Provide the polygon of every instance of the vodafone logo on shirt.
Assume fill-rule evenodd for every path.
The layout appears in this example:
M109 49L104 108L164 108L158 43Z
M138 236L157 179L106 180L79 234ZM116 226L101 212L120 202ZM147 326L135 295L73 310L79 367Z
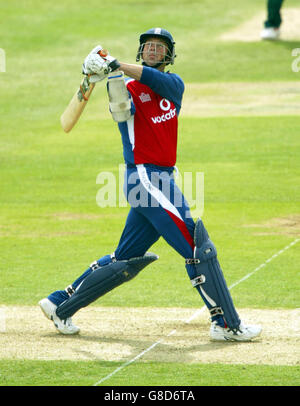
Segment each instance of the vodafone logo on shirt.
M159 104L161 109L164 111L168 111L170 109L171 105L171 104L167 99L163 98L160 102Z
M150 117L154 124L164 122L173 118L176 114L176 109L171 109L171 104L167 99L163 98L159 104L162 111L168 112L158 116L154 117Z

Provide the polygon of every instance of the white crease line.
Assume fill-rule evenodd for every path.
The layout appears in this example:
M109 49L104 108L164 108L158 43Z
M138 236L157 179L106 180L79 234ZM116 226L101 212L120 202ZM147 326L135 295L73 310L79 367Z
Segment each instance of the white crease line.
M238 281L232 284L229 288L230 289L231 289L243 281L247 279L263 267L264 267L270 262L274 259L276 258L288 249L290 248L298 242L300 241L300 239L296 239L293 241L285 247L276 253L271 257L268 259L263 263L256 268L251 272L244 277L242 278Z
M94 384L93 385L93 386L97 386L101 383L108 379L112 376L116 374L117 372L131 364L140 358L145 354L154 348L159 344L163 343L163 340L161 339L153 344L145 350L129 361L126 362L116 369L111 373ZM168 333L167 337L168 337L176 333L176 329L175 329Z
M276 258L294 245L300 241L300 239L296 239L279 251L273 255L268 259L252 271L242 278L228 287L230 291L234 287L247 279L274 259ZM163 339L156 342L136 356L130 360L126 362L109 374L92 385L97 386L111 377L124 368L133 363L140 358L145 354L150 351L158 345L164 343ZM189 318L184 323L189 323L196 318L203 312L207 309L205 305L199 309ZM168 333L166 337L170 337L176 333L176 329L175 329Z
M97 386L117 373L117 372L131 364L140 358L149 351L154 348L159 344L163 342L161 339L160 341L158 341L153 344L145 350L129 361L128 361L120 366L111 373L94 384L93 385L93 386Z

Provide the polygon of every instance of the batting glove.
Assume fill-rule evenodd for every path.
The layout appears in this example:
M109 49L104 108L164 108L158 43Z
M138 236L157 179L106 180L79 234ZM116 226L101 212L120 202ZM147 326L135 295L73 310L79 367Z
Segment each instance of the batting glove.
M94 83L102 80L111 72L119 68L120 65L116 58L112 57L105 50L105 56L101 57L99 54L103 49L100 44L93 49L85 59L83 65L82 69L82 73L88 75L90 83Z
M83 66L83 73L86 74L95 74L93 73L100 74L102 70L103 71L107 70L108 69L108 65L107 63L100 55L96 54L90 54L85 60Z

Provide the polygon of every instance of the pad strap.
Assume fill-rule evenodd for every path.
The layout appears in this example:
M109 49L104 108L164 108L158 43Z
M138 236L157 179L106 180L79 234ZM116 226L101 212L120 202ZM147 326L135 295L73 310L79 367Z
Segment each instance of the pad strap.
M224 313L221 307L214 307L210 309L209 310L212 317L218 315L224 315Z
M191 279L192 286L195 287L204 283L205 283L205 279L206 280L204 275L200 275L198 276L193 279Z
M187 258L189 259L185 259L185 263L189 265L190 264L198 264L200 263L200 259L194 258Z
M72 285L70 285L66 287L65 290L69 297L73 296L72 295L75 291L75 290Z

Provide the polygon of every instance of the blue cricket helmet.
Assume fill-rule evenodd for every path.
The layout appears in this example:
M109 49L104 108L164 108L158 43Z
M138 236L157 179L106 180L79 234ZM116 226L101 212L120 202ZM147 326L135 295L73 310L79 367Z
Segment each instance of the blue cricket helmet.
M140 43L136 59L136 61L139 61L141 57L143 49L143 47L148 38L151 38L156 37L161 39L167 43L168 47L168 51L166 64L174 64L174 60L176 56L175 51L175 42L170 32L162 28L152 28L147 31L141 34L139 39Z

